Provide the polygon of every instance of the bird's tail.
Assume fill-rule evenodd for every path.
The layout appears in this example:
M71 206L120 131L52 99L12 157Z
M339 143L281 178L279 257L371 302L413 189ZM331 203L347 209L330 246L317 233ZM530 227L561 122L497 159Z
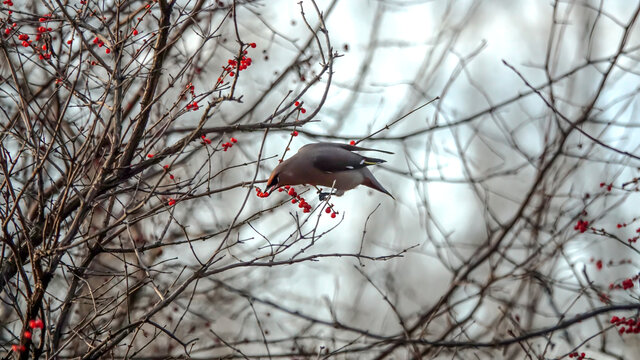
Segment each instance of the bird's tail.
M385 150L369 148L368 148L357 146L346 144L340 144L340 147L350 151L374 151L389 154L393 154L395 153Z
M362 169L366 171L365 178L362 184L363 185L386 194L395 200L395 197L380 184L370 171L366 168Z

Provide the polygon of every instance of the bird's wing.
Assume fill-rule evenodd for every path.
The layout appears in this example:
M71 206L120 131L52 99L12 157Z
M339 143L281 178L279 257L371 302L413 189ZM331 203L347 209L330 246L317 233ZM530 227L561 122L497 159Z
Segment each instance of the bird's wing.
M315 150L320 148L325 147L336 149L342 149L350 151L373 151L380 152L388 154L393 154L393 152L378 149L366 148L347 144L326 142L320 142L319 143L315 143L304 145L300 150Z
M315 153L312 158L312 165L320 171L332 173L335 172L353 170L367 166L385 162L385 160L367 157L365 157L339 147L328 147L325 149L320 148L315 149Z

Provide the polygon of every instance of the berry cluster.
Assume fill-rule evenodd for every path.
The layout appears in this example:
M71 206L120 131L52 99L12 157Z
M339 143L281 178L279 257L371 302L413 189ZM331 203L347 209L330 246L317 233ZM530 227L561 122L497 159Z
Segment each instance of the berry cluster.
M102 41L97 35L92 42L97 45L100 48L104 46L105 45L104 41ZM111 51L107 46L105 49L106 54L109 54Z
M195 100L190 103L186 105L186 109L189 110L197 111L199 108L198 104ZM191 83L190 82L187 86L187 90L191 93L192 98L194 98L196 97L195 92L195 88L193 84Z
M303 197L299 195L293 187L289 185L284 185L286 186L278 188L278 192L287 192L288 195L292 197L291 201L292 205L297 203L299 208L303 209L303 213L310 213L312 208L312 207ZM336 218L337 212L333 211L331 206L328 206L325 210L326 214L330 214L331 218ZM270 194L266 192L262 192L260 188L256 188L256 192L258 197L264 198L269 196Z
M269 196L271 194L267 192L262 192L260 188L258 187L256 187L256 194L258 197L265 198Z
M634 287L634 281L636 281L639 279L639 275L636 275L632 278L628 278L624 280L619 284L611 283L609 285L609 289L611 290L616 289L620 289L627 290Z
M288 185L287 185L283 188L279 188L277 191L282 192L286 190L288 195L292 197L291 203L294 204L298 203L298 207L302 209L303 209L303 213L309 213L311 210L312 206L308 203L307 203L305 199L298 194L297 193L294 188Z
M38 329L42 329L44 328L44 324L42 320L40 319L33 319L28 321L28 326L33 330ZM26 351L26 349L25 345L21 344L13 344L12 343L11 348L13 352L21 352ZM31 339L33 335L33 331L26 330L23 334L24 338L29 339Z
M238 140L233 137L231 137L229 142L223 143L221 146L223 147L223 151L225 151L225 152L235 144Z
M575 358L579 360L583 360L585 357L586 356L584 352L580 353L574 352L568 355L569 358Z
M294 104L294 105L299 111L299 112L303 114L306 113L306 109L302 107L301 108L301 103L298 101L297 100Z
M328 214L331 214L331 218L336 218L337 214L335 211L334 212L330 206L329 206L325 208L325 212Z
M33 46L34 51L38 53L40 60L47 60L51 58L51 53L49 48L46 43L40 46ZM35 37L35 41L41 41L44 35L52 31L52 28L43 26L39 26L37 29L37 33ZM30 47L34 45L28 34L24 33L18 35L18 40L21 41L21 46L26 47ZM4 33L8 37L17 26L15 22L9 27L5 28ZM39 22L44 23L48 21L52 14L47 14L40 18L39 17ZM14 5L11 2L9 6ZM6 4L6 0L4 3Z
M607 191L611 191L612 189L613 184L612 183L608 184L604 183L606 182L601 182L599 186L602 188L606 186Z
M633 333L637 334L640 333L640 319L630 319L632 318L627 319L624 317L620 318L614 315L610 320L611 324L615 325L615 326L619 327L618 330L619 334L629 333Z
M228 75L233 78L236 74L235 71L241 71L245 70L252 65L252 58L246 56L249 52L245 49L243 52L243 56L239 60L239 64L237 59L228 59L227 66L223 66L223 72L222 76L218 78L217 83L222 84L224 76ZM251 43L247 45L253 49L257 46L256 43Z
M11 34L12 30L17 26L17 23L14 22L11 26L12 27L9 27L5 28L4 34L7 36Z
M18 40L20 40L23 42L21 43L23 47L29 47L32 42L32 40L29 40L29 35L25 34L21 34L18 36ZM6 30L5 31L6 33Z
M589 223L588 221L578 220L576 225L574 226L574 230L580 231L580 233L582 233L586 232L589 228Z

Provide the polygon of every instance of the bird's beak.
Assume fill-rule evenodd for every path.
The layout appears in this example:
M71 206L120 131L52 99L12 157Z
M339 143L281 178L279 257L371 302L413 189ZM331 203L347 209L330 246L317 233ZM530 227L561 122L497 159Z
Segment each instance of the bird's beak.
M266 187L265 189L265 193L271 194L273 191L279 187L277 182L275 181L270 181L272 182L268 182Z
M265 189L265 193L271 194L277 187L276 183L266 187Z

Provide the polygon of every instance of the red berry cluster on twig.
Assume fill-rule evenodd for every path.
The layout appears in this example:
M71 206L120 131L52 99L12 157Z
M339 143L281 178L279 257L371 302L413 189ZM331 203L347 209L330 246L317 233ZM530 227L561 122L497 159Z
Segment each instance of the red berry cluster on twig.
M262 192L260 188L258 187L256 187L256 194L258 197L265 198L269 196L270 194L267 192Z
M285 192L292 197L291 202L293 204L298 204L299 208L303 209L303 213L311 213L312 206L300 195L296 191L293 187L289 185L284 185L286 186L278 188L278 192ZM337 212L333 211L331 206L327 206L325 210L326 214L330 214L331 218L336 218ZM260 188L256 188L256 192L258 197L264 198L269 196L270 194L266 192L262 192Z
M44 324L42 320L40 319L33 319L28 321L28 325L32 330L39 329L44 329ZM11 348L13 352L22 352L26 351L26 349L25 345L21 344L13 344L12 343ZM23 334L24 338L29 339L33 338L33 332L29 330L26 330Z
M252 65L252 58L247 56L248 52L245 47L243 51L243 56L239 60L239 64L237 59L228 59L227 66L223 66L223 72L222 76L218 78L217 83L222 84L224 76L228 75L233 78L236 74L235 71L239 72L245 70ZM247 45L252 48L256 47L256 43L251 43Z
M569 358L575 358L579 360L583 360L585 357L586 356L584 352L580 353L574 352L568 355Z
M97 45L100 48L104 46L105 45L104 41L102 41L97 35L92 42ZM111 50L107 47L106 49L105 47L105 51L108 55L109 54Z
M199 107L198 103L194 100L193 101L186 105L186 110L191 110L196 111L200 108ZM189 83L186 88L190 93L193 100L196 96L195 91L195 86L191 83Z
M611 191L612 189L613 184L612 183L608 184L604 183L606 182L602 182L598 185L602 188L606 186L607 191Z
M640 319L634 319L630 318L628 319L624 317L620 318L614 315L609 322L618 328L619 335L620 334L628 333L627 334L633 333L637 334L640 333Z
M589 221L578 220L576 225L574 226L574 230L580 231L580 233L582 233L586 232L589 228Z
M225 151L225 152L235 144L238 140L233 137L231 137L229 142L223 143L221 146L223 147L223 151Z
M298 194L297 193L294 188L288 185L287 185L283 188L279 188L278 191L280 192L287 191L287 194L292 197L291 203L294 204L298 203L298 207L302 209L303 209L303 213L308 213L310 212L312 207L303 197Z
M634 286L634 281L638 281L640 277L640 275L636 275L631 278L628 278L624 280L619 284L611 283L609 284L609 288L610 290L617 289L627 290L633 288Z
M298 108L299 112L303 114L306 113L306 109L302 107L301 108L301 103L298 101L297 100L294 104L295 107Z

